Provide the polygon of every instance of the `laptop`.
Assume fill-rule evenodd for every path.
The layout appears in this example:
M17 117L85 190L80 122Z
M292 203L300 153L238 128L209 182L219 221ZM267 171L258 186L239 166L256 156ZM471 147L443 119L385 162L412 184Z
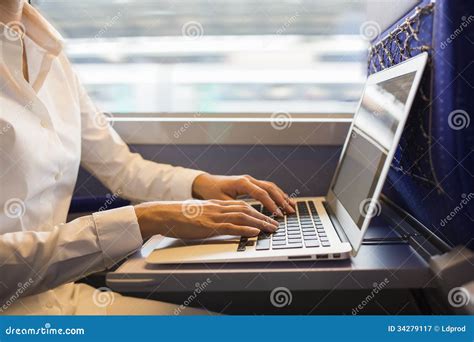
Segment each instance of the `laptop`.
M379 196L381 192L407 118L421 79L428 56L426 52L397 65L374 74L368 77L329 189L325 197L294 198L297 204L296 213L282 218L276 218L279 223L278 230L274 234L262 233L253 239L233 236L224 236L201 240L183 240L165 237L147 258L147 262L153 264L216 263L346 259L357 253L372 217L380 213ZM271 215L260 203L250 202L253 207L265 214Z

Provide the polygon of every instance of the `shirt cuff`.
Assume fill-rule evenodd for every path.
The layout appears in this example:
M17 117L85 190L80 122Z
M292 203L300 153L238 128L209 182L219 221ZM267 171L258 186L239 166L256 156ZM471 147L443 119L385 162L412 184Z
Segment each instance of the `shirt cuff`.
M199 170L188 169L179 167L176 167L176 172L174 177L174 181L171 190L171 195L173 200L184 200L192 198L192 186L195 179L197 176L207 173Z
M130 254L141 248L143 241L139 227L135 211L133 206L127 206L119 208L105 211L100 211L92 214L95 225L102 254L106 268L109 268Z

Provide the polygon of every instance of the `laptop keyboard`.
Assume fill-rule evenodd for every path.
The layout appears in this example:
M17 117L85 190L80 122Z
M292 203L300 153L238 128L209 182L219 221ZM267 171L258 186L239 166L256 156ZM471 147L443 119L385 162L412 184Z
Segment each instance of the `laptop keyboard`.
M320 247L330 247L330 243L314 204L312 201L297 201L297 213L280 218L275 218L279 223L278 230L272 234L261 232L257 238L256 251L270 250L289 249ZM252 207L270 217L272 213L262 207L262 205L257 204ZM246 244L247 240L244 237L240 244Z

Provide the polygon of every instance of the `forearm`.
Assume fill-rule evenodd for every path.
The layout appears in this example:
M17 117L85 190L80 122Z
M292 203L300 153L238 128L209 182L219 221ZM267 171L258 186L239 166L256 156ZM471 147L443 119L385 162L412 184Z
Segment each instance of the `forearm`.
M90 274L110 267L123 258L140 247L142 242L141 236L133 207L127 207L82 217L66 224L54 227L47 231L20 231L0 235L0 278L2 282L0 286L0 298L7 298L18 289L19 284L30 283L22 295L37 293L50 289L65 283L77 280Z

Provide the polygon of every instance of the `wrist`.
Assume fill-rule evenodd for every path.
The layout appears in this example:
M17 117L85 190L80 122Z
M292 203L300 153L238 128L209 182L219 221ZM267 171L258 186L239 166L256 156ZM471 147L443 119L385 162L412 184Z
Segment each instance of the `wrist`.
M204 193L203 189L204 190L211 176L209 173L203 173L195 178L192 185L192 197L197 199L201 199L201 200L205 199Z
M138 223L140 231L144 240L145 240L156 234L161 234L160 229L160 225L156 225L156 219L154 224L150 219L151 215L150 210L151 212L152 207L146 203L142 203L134 206L134 208Z

